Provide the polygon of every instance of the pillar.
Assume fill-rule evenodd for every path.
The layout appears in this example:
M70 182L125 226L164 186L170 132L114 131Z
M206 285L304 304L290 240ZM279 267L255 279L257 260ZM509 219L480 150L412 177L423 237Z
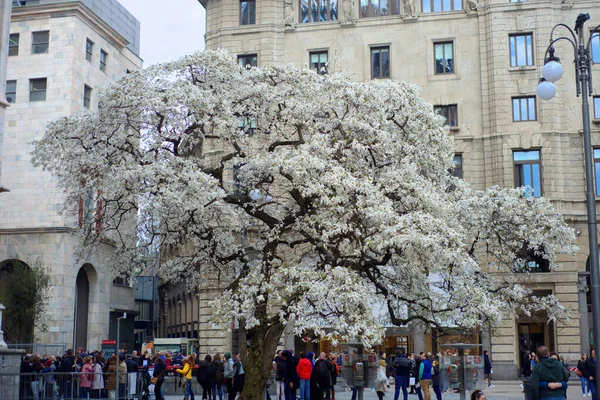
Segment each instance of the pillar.
M587 286L587 273L585 274L580 274L578 278L577 288L578 292L578 306L579 310L580 332L580 353L589 353L589 323L587 302L587 298L586 293L588 289Z

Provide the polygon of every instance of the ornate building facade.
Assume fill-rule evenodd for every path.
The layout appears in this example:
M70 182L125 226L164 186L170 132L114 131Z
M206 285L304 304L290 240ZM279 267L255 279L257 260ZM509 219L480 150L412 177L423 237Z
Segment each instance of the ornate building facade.
M341 72L353 80L390 79L407 81L419 86L423 97L431 103L436 111L446 117L450 134L455 138L455 173L479 189L496 185L508 187L530 186L532 195L548 197L576 231L579 250L576 255L562 255L560 270L550 271L542 262L529 265L530 274L522 278L537 294L554 294L571 313L570 318L549 323L544 315L531 316L515 315L505 319L499 328L470 336L492 354L496 378L517 378L524 352L545 344L571 360L577 360L582 352L589 350L591 319L588 295L589 279L586 264L589 252L586 219L582 127L580 104L573 87L575 72L571 65L572 48L559 44L556 51L564 57L565 77L558 83L558 95L553 101L543 101L535 94L552 27L561 21L573 26L578 13L590 13L592 22L600 23L600 10L594 0L398 0L198 0L207 10L206 48L211 49L224 48L237 55L240 65L252 66L292 64L299 68L308 67L320 73ZM432 333L414 333L406 327L391 329L384 348L400 343L411 351L434 350L443 341ZM597 150L595 164L600 166L600 93L594 93L592 104L592 141ZM592 39L595 87L600 87L600 37ZM191 318L199 318L201 330L206 312L199 312ZM224 338L220 345L225 348L228 344ZM595 191L600 197L600 183Z
M52 176L31 164L31 142L41 138L48 123L61 117L83 112L97 107L99 93L126 73L141 68L142 62L139 56L140 23L115 0L88 1L52 0L18 1L14 0L8 38L2 48L7 50L7 67L5 88L0 96L0 109L5 98L9 106L6 112L2 145L2 165L0 180L11 192L3 193L0 202L0 277L8 280L15 268L30 267L39 264L47 268L51 279L46 325L47 330L41 330L42 324L36 325L29 336L40 343L63 344L67 347L100 348L102 339L116 338L118 318L126 311L130 315L121 322L123 346L132 348L135 310L133 287L126 278L113 280L110 273L102 267L102 253L93 259L77 261L74 254L78 239L71 234L97 206L93 197L80 200L79 222L61 213L64 197ZM107 244L105 251L112 251Z

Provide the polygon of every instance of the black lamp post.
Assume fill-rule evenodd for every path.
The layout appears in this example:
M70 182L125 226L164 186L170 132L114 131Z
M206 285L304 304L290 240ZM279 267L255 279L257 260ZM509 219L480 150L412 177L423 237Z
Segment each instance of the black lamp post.
M555 55L554 43L563 40L569 42L573 46L576 77L577 96L582 95L582 109L585 167L587 212L589 243L590 252L589 256L592 303L593 331L594 344L596 349L600 343L600 280L596 204L593 168L593 158L590 134L589 96L592 96L592 64L591 53L592 39L599 36L600 25L593 29L586 41L584 28L585 22L590 19L589 14L579 14L576 20L575 30L562 23L554 26L551 31L550 42L545 55L545 64L542 70L542 77L538 86L538 95L544 100L549 100L553 98L557 90L553 83L562 77L563 71L560 61ZM560 27L566 29L570 35L554 38L554 31ZM600 365L597 369L594 379L596 383L600 380Z

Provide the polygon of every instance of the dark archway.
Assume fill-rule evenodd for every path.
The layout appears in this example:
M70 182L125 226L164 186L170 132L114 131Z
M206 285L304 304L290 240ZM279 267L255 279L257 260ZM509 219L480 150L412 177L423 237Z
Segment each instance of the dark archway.
M86 268L86 264L79 270L76 281L76 286L74 320L74 342L75 348L83 347L83 349L87 349L88 333L89 298L90 296L90 285ZM94 268L90 264L89 268Z
M37 286L36 277L34 272L27 263L17 259L11 259L0 262L0 302L6 306L6 310L3 316L3 323L2 328L4 332L4 338L7 343L12 344L18 343L21 344L33 343L34 339L34 331L36 315L37 300Z

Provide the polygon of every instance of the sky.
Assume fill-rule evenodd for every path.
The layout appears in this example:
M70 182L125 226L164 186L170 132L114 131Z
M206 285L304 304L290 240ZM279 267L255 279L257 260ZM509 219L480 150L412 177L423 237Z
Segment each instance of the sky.
M205 17L205 10L197 0L117 0L141 22L141 57L144 61L144 68L159 62L165 62L175 60L185 55L204 49Z

